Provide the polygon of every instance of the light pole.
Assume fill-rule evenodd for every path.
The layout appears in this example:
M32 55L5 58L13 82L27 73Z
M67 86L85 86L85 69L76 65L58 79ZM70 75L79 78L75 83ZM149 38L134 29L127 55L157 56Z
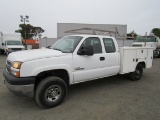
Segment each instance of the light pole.
M24 18L22 14L21 16L20 14L21 20L22 23L23 21L25 26L25 22L29 22L29 16L27 14ZM25 28L25 39L24 37L25 41L25 45L26 43L26 25Z

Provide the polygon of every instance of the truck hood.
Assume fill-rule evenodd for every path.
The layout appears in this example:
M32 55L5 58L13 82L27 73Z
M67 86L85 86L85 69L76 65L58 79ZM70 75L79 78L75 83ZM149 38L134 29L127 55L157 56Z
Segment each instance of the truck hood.
M38 49L34 50L29 50L21 51L10 53L8 57L7 56L7 60L12 61L19 61L24 62L32 60L47 58L52 57L58 57L66 55L68 53L63 53L60 51L55 50L51 49Z

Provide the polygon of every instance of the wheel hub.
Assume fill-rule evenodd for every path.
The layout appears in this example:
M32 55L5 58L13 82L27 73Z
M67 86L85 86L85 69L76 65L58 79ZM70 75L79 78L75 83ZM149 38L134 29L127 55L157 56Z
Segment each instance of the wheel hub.
M62 93L62 88L61 90L60 86L56 85L52 85L54 86L51 86L46 90L45 97L49 102L53 102L57 101L60 97Z
M56 93L58 92L54 91L52 92L51 93L51 97L54 97L58 94Z
M140 73L139 69L138 71L137 69L136 72L139 76Z

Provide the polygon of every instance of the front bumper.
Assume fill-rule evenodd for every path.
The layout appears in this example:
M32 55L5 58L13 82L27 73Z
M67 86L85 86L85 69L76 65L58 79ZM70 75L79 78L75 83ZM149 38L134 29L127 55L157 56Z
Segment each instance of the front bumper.
M10 91L14 93L19 95L23 95L29 97L34 97L34 89L35 77L31 77L19 78L13 76L9 74L6 70L5 68L3 71L3 75L5 79L4 82Z

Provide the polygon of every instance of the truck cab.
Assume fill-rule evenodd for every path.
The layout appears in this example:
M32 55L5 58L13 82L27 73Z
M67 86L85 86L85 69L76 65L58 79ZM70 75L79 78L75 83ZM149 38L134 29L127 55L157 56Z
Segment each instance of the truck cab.
M4 47L4 50L7 55L12 52L20 51L21 50L25 50L25 47L23 46L21 41L15 40L6 40L3 47Z
M153 52L154 57L160 57L160 41L159 37L152 35L148 36L141 36L137 37L135 41L132 45L134 47L146 47L144 46L149 47L153 47L154 51Z
M21 38L21 34L17 33L13 33L15 34L2 34L0 37L0 49L2 54L3 52L7 54L8 56L9 53L18 51L25 50L25 48L22 44Z

